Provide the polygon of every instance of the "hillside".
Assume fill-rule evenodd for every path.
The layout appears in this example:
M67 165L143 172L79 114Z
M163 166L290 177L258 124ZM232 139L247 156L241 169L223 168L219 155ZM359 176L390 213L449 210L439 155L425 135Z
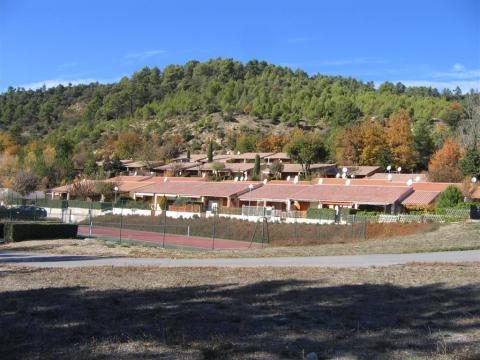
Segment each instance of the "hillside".
M183 65L170 65L161 70L157 68L145 68L112 84L92 84L33 90L10 88L0 95L0 152L17 144L21 145L8 152L17 156L20 164L29 156L38 160L39 153L53 147L80 162L89 157L106 158L116 155L120 157L154 157L168 159L180 151L205 149L207 142L214 141L218 150L260 151L274 147L277 151L285 144L292 129L299 128L320 133L328 149L329 161L368 163L377 162L378 152L367 159L348 159L338 154L338 138L344 129L356 131L354 127L368 120L386 129L389 119L402 110L408 124L414 130L417 158L410 166L424 169L432 152L441 146L445 137L456 136L459 123L465 118L465 98L459 89L439 91L432 88L412 87L386 82L375 88L373 83L338 76L308 75L304 72L253 60L245 64L231 59L214 59L206 62L191 61ZM264 141L270 133L279 136L274 137ZM388 159L390 155L381 154Z
M157 68L145 68L128 78L123 78L117 83L105 85L98 84L67 86L35 90L11 89L0 95L0 128L25 137L50 134L54 130L61 128L62 132L69 131L73 137L78 132L94 130L89 139L96 142L100 139L96 130L113 127L125 127L124 119L129 119L128 123L141 123L145 129L163 126L181 130L186 121L197 124L203 121L209 130L209 115L217 113L227 122L237 118L241 115L249 115L250 123L265 119L262 123L270 129L280 125L293 126L303 122L316 126L342 126L368 116L387 118L393 112L401 108L407 109L415 121L442 118L451 122L455 121L448 112L448 104L463 97L458 90L453 94L447 90L441 94L434 88L406 87L402 84L383 83L376 91L372 83L366 83L350 78L317 75L309 76L304 72L253 60L245 64L228 59L216 59L203 63L191 61L182 66L170 65L161 71Z

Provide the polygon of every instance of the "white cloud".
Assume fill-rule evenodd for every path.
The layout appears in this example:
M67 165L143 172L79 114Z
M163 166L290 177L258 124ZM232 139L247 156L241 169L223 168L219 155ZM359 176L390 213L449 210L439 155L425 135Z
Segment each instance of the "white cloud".
M131 53L125 55L126 60L127 59L134 60L141 60L145 59L162 54L166 53L166 50L155 49L153 50L149 50L141 52Z
M468 80L474 80L478 81L480 78L480 69L467 69L464 65L457 63L452 66L452 70L448 72L439 72L432 74L432 77L438 79L447 79Z
M295 37L289 38L288 37L287 42L293 44L300 43L304 43L308 42L312 40L313 39L309 37L305 37L299 36L300 37Z
M399 81L408 86L424 86L436 88L440 90L447 88L452 90L459 86L463 93L468 92L472 89L479 91L480 89L480 69L469 69L462 64L457 63L452 66L450 71L439 72L427 71L422 72L424 75L420 78L414 79L391 81L395 82ZM399 77L403 75L398 76Z
M51 79L35 82L19 85L18 87L22 88L35 90L40 88L44 86L47 88L55 87L61 84L65 86L69 84L75 85L82 84L89 84L93 82L106 83L112 82L118 79L113 79L109 81L101 80L92 78L78 79L64 79L58 78L60 79Z
M480 79L473 80L457 81L453 80L449 81L445 81L425 80L418 79L416 80L398 80L392 81L393 83L400 82L407 86L423 86L435 88L442 90L448 88L452 90L459 86L463 93L469 92L472 88L477 91L480 90ZM381 82L378 82L379 85Z
M453 65L452 70L454 72L464 72L466 69L464 65L457 63Z
M334 66L352 65L355 64L382 64L386 63L386 61L381 59L370 57L359 57L355 58L330 60L321 62L321 65Z
M58 70L63 70L72 68L77 66L81 63L74 61L72 62L61 64L58 66Z

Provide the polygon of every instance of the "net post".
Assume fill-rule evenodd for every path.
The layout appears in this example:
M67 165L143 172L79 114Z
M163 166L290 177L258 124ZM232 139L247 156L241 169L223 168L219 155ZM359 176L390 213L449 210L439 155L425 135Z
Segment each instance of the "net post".
M120 223L120 230L119 234L120 238L120 245L122 242L122 236L123 220L123 201L121 205ZM112 208L113 210L113 207Z
M163 230L163 234L162 247L165 248L165 238L166 234L167 216L167 201L165 198L164 205L164 219Z

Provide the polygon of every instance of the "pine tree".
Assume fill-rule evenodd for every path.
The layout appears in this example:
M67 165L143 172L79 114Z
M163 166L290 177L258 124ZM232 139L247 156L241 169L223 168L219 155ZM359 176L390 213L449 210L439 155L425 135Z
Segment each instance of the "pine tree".
M208 162L212 162L213 160L213 143L211 140L208 145L207 156Z
M259 180L260 176L261 165L260 164L260 158L259 154L256 154L255 158L255 162L254 166L252 179L255 180Z

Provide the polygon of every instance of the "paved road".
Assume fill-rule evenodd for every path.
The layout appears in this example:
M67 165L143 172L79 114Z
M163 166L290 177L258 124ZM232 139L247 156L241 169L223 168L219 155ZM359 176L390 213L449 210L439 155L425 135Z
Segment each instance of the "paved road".
M480 261L480 250L408 254L385 254L341 256L292 257L258 258L248 258L228 259L224 258L210 259L184 259L150 258L104 257L62 255L31 253L12 251L0 251L0 266L4 264L40 267L77 267L100 266L148 266L171 267L247 267L270 266L303 266L326 267L359 267L384 266L404 264L412 262L424 262L428 263L441 262L457 263L464 262Z

